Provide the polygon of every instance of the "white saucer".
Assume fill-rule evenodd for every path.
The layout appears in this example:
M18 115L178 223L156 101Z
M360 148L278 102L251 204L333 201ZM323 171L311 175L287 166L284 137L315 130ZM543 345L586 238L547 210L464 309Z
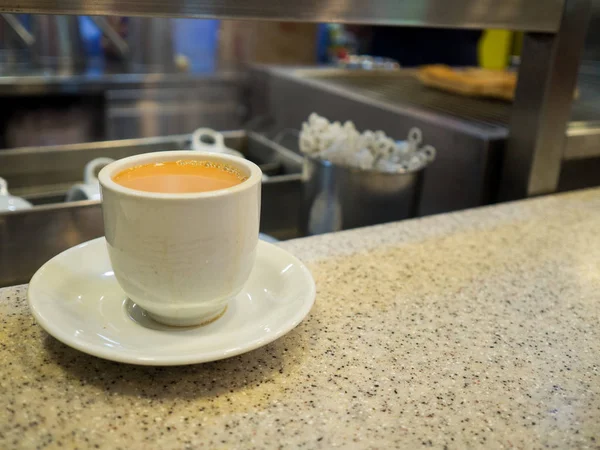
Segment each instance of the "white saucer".
M39 269L30 282L28 293L29 305L36 320L48 333L67 345L89 354L114 361L144 365L180 365L207 362L242 354L276 340L299 324L312 308L315 296L315 285L309 270L290 253L274 245L259 240L255 266L243 290L229 305L224 315L213 323L196 328L178 328L161 325L148 318L143 310L128 300L115 279L108 256L105 239L99 238L72 248L56 256Z

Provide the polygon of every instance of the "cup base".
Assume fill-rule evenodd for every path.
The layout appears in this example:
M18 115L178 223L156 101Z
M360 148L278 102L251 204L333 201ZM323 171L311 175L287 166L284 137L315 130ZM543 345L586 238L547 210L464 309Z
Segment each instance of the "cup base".
M150 318L159 323L170 326L177 327L191 327L207 325L217 320L223 316L227 309L227 305L223 309L216 313L198 317L182 318L176 318L159 315L150 312L146 310L146 312Z

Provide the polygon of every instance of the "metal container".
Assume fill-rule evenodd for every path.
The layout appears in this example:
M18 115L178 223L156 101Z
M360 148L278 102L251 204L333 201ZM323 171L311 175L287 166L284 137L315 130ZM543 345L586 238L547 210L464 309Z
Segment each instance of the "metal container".
M303 194L299 228L306 236L401 220L416 216L422 184L423 170L400 174L346 167L316 158L305 157L303 171Z
M253 71L252 80L257 80L253 87L251 108L254 116L260 114L273 118L272 130L276 131L286 128L297 128L313 112L334 121L351 120L359 130L381 130L390 136L406 136L412 127L420 127L428 143L438 149L435 163L430 166L424 179L419 208L420 216L480 206L493 202L500 172L502 151L507 134L506 121L510 114L510 105L457 96L423 87L409 70L363 71L322 68L299 68L267 67ZM291 146L291 138L284 141L286 146Z
M99 157L121 158L142 153L189 148L191 135L170 136L47 147L35 147L7 150L0 150L0 174L14 187L10 193L27 198L35 207L28 210L0 213L0 287L26 283L40 266L53 256L71 247L104 234L100 201L84 201L63 203L68 188L81 180L85 164L92 159ZM258 164L269 177L262 185L261 232L282 240L298 237L298 217L301 194L302 157L256 133L239 130L223 132L226 146L238 150L250 160Z
M30 200L35 205L62 202L69 188L74 184L81 182L85 165L91 160L102 157L118 159L143 153L191 148L191 135L184 134L156 137L96 142L52 146L28 147L0 150L0 176L6 179L10 186L12 193ZM259 165L264 174L269 175L269 181L273 181L293 175L300 182L302 167L302 157L256 133L240 130L222 131L225 145L242 153L245 157Z

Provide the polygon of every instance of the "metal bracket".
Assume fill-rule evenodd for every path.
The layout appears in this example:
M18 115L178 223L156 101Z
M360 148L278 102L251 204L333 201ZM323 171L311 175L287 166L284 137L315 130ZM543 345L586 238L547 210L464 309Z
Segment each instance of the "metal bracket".
M565 144L566 129L576 88L577 76L591 10L591 0L567 0L558 33L529 33L525 35L516 94L509 124L509 136L505 152L498 200L505 201L555 192L558 185Z

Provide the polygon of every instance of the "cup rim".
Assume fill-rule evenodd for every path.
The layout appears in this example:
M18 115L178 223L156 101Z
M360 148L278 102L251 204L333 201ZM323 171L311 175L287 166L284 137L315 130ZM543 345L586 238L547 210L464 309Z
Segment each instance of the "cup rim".
M247 159L220 153L191 150L174 150L172 151L165 151L145 153L124 158L115 161L102 168L98 175L98 179L102 188L108 189L123 195L140 198L171 200L183 200L209 198L222 197L246 190L262 181L262 171L257 165ZM137 190L123 186L113 181L112 176L120 171L143 164L149 164L153 162L168 161L175 161L179 159L198 159L218 162L227 164L237 167L242 167L249 172L248 179L234 186L228 188L204 192L180 193L160 193Z

